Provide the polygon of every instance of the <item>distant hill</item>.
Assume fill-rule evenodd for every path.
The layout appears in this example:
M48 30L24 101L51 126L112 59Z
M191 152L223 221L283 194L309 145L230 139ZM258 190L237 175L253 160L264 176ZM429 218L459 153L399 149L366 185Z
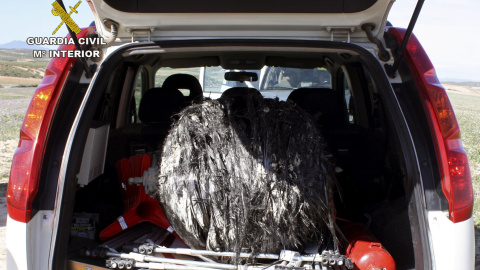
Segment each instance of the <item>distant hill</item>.
M478 79L474 80L461 79L455 78L441 78L439 79L441 83L477 83Z
M0 44L0 49L22 49L41 50L48 50L48 48L37 45L29 45L24 41L15 40L4 44Z
M48 61L51 59L47 57L41 58L33 58L33 54L34 50L30 49L1 49L0 47L0 62L3 61L30 61L39 62Z

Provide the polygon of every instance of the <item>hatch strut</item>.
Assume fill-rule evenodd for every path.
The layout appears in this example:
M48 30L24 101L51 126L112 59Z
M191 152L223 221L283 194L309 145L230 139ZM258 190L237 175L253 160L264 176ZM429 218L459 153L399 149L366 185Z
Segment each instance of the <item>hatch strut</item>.
M397 71L400 63L403 58L403 54L406 48L408 42L410 38L415 24L419 16L422 7L425 0L418 0L418 1L409 24L404 37L402 41L402 43L396 55L393 65L385 64L385 68L388 76L394 78Z
M85 71L85 75L87 78L91 78L93 75L93 71L95 67L95 65L93 65L90 67L89 67L85 57L78 57L83 66ZM75 32L73 31L67 23L65 23L66 26L71 37L74 41L75 47L77 50L82 50L79 43L78 39ZM66 10L64 5L63 0L56 0L64 10Z

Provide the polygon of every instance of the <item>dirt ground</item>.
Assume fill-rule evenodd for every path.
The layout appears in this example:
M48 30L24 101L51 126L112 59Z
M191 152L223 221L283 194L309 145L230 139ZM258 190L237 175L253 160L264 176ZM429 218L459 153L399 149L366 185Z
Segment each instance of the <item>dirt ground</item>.
M6 202L6 189L7 183L1 183L0 186L0 270L6 269L5 261L6 259L6 251L5 247L6 233L6 219L7 215Z
M14 77L4 76L0 76L0 83L9 84L39 84L41 81L41 79L33 78L24 78Z
M13 154L17 146L17 140L7 140L9 141L0 142L0 206L0 270L6 269L5 263L6 255L5 245L6 227L6 219L7 215L6 202L6 190L8 182L8 175L10 168L10 164L12 160Z
M475 95L480 95L480 86L474 85L463 85L465 86L455 84L443 83L442 84L447 91L462 92L460 93Z

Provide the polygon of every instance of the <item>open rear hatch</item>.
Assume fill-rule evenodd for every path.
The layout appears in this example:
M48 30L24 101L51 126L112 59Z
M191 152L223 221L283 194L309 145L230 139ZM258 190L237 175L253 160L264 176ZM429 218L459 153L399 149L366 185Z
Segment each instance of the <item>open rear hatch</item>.
M372 36L382 35L388 14L394 0L305 0L300 3L284 0L261 0L227 1L213 0L209 1L181 0L165 2L155 1L139 1L87 0L94 14L97 30L102 37L107 38L112 35L112 24L116 26L118 33L117 37L123 40L146 40L208 38L256 38L305 38L310 39L367 41L367 35L361 27L366 24L372 25Z

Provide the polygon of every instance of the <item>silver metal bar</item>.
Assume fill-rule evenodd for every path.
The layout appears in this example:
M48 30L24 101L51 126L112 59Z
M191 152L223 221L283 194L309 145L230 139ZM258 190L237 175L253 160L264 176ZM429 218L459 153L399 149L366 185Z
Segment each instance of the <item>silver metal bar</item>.
M209 268L222 269L234 270L238 268L235 265L218 263L213 263L196 261L165 258L150 256L145 255L136 253L123 253L107 252L106 255L113 257L119 257L125 259L129 259L133 260L137 262L148 262L165 263L195 266L205 267Z
M229 257L233 257L238 255L234 252L219 252L207 250L199 250L183 248L174 248L158 247L154 249L154 253L159 253L189 255L193 256L197 255L210 256ZM270 254L262 253L255 255L251 253L239 253L238 256L241 258L247 258L251 257L259 259L268 259L277 260L281 259L281 256L276 254ZM325 258L328 264L328 256L325 256L318 254L312 255L306 256L304 255L299 257L301 261L308 262L322 262ZM343 264L343 261L340 263Z
M134 262L134 267L138 268L147 269L151 269L172 270L219 270L216 268L194 267L190 266L176 265L160 263L151 263L153 262L148 263L136 262L135 264ZM238 270L274 270L276 266L267 266L269 267L261 266L238 266Z
M174 259L153 256L131 252L127 253L107 252L106 255L110 257L117 257L124 259L132 260L139 263L158 263L151 266L164 268L146 268L149 269L190 269L203 268L198 270L225 269L230 270L241 270L272 269L269 267L265 268L265 265L261 266L255 265L237 265L213 262L197 261L192 260ZM254 258L272 259L280 261L298 264L298 268L302 263L313 264L317 264L317 269L321 265L323 269L330 267L344 267L348 269L353 269L353 265L347 257L331 252L325 251L321 254L302 256L297 252L287 250L283 250L280 255L270 254L259 254ZM237 254L233 252L219 252L204 250L196 250L181 248L174 248L156 247L153 252L171 254L177 254L195 256L208 256L231 257ZM239 255L244 258L252 256L252 253L240 253ZM171 268L165 268L167 265Z
M192 266L176 265L172 264L156 263L150 262L144 263L146 262L135 262L134 267L138 268L149 269L153 269L174 270L218 270L215 268L196 267Z
M155 254L156 253L178 254L185 255L194 255L213 256L228 257L232 257L237 256L237 253L233 252L219 252L207 250L199 250L183 248L174 248L158 247L154 249ZM253 257L259 259L267 259L278 260L280 255L272 254L260 254L254 255L251 253L239 253L238 256L241 258L246 258Z

